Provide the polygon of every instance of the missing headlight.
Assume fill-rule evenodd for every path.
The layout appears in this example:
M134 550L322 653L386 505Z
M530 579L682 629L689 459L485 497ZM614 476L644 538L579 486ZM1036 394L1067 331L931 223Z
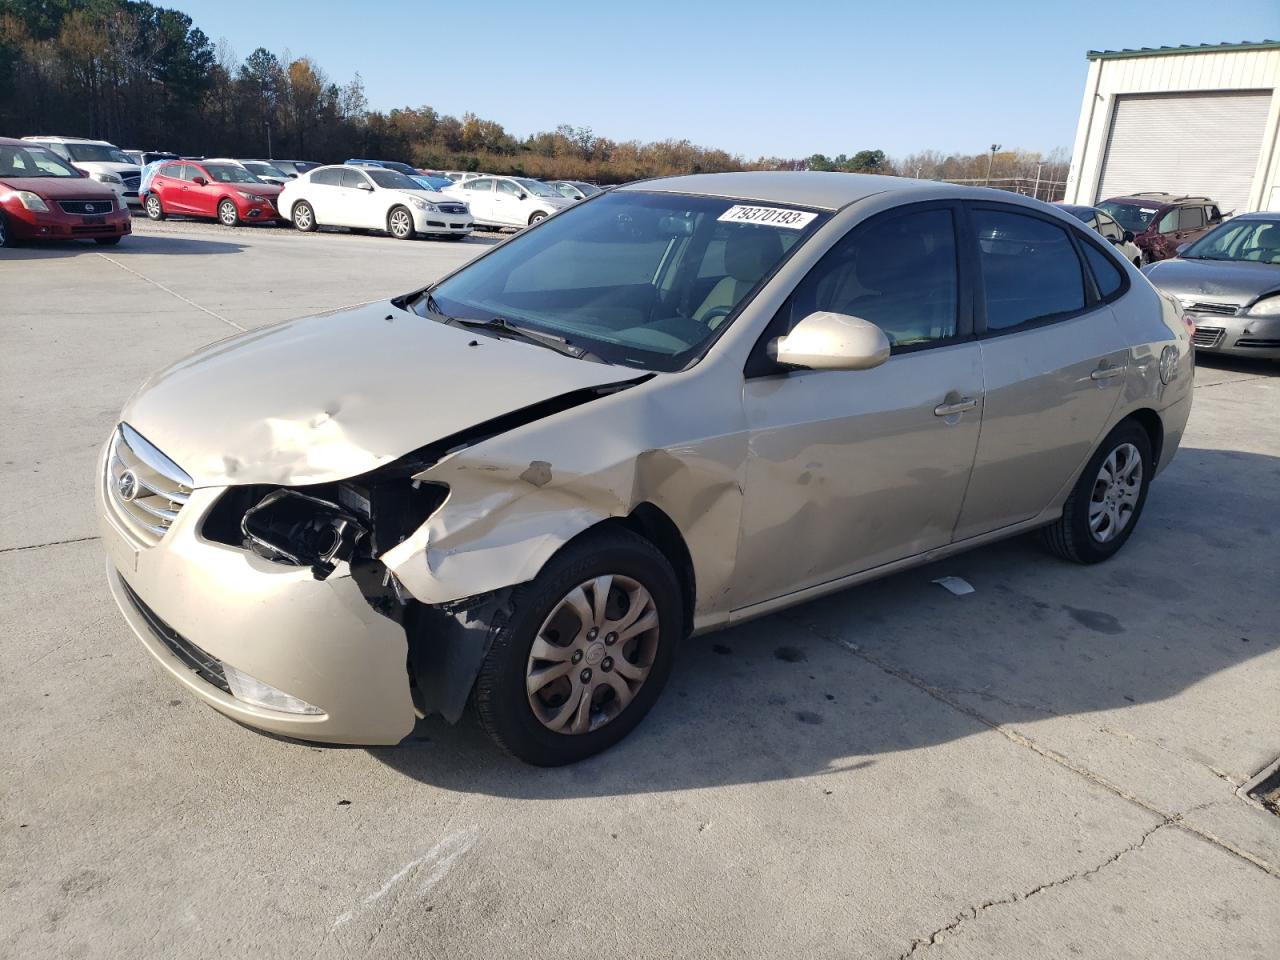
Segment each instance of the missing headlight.
M350 559L357 543L368 534L368 528L352 513L336 503L287 489L278 489L268 494L243 514L240 526L248 547L268 560L310 567L316 579L325 579L333 572L337 564Z

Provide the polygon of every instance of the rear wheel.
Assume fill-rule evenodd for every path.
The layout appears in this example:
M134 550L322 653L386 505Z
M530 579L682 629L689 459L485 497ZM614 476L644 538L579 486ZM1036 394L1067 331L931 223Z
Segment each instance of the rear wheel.
M657 699L669 675L677 643L683 631L681 591L670 564L652 544L627 529L613 527L584 537L556 555L533 581L512 591L508 616L490 626L494 638L474 687L474 702L482 726L498 745L520 759L539 766L557 766L581 760L618 742L638 724Z
M292 221L297 230L304 232L311 232L316 230L318 226L313 210L306 201L299 201L292 207Z
M387 232L396 239L408 240L414 238L414 227L413 218L408 209L402 206L396 206L388 213L387 224Z
M145 214L153 221L160 221L164 220L166 216L160 198L154 194L149 194L144 204Z
M230 200L224 200L219 203L217 212L219 221L225 226L234 227L240 222L238 211L234 202Z
M1096 563L1110 558L1123 546L1135 528L1144 506L1153 470L1151 441L1145 429L1134 420L1121 423L1108 435L1088 463L1064 505L1062 517L1042 531L1043 541L1059 557L1080 563Z
M546 218L547 214L541 211L537 211L530 216L528 223L531 226Z

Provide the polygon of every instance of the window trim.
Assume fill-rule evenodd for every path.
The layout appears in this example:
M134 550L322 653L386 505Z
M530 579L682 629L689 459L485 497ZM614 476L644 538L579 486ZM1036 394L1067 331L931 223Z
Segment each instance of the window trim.
M976 307L977 303L973 255L965 236L967 220L961 201L954 199L941 199L899 204L876 213L854 224L832 243L807 272L798 280L764 328L752 348L744 365L744 379L750 379L814 371L784 366L768 356L768 343L780 336L784 317L790 309L796 292L837 248L859 232L872 225L905 216L940 209L951 211L956 258L957 297L956 314L956 333L952 336L910 345L892 345L890 359L975 340Z
M1084 239L1085 232L1055 217L1027 207L990 200L965 200L964 205L968 240L974 259L974 328L977 339L985 339L1016 334L1083 316L1112 301L1114 297L1104 300L1099 297L1096 282L1079 246L1080 242L1094 242ZM1041 221L1063 230L1069 238L1082 279L1084 303L1080 309L1041 316L1012 327L994 330L988 328L985 294L985 282L982 268L980 243L972 218L973 211L983 209L1024 216ZM1124 282L1115 297L1123 295L1128 289L1128 273L1122 270Z
M1104 239L1101 243L1086 232L1079 232L1075 238L1078 249L1077 254L1085 269L1086 287L1092 294L1092 306L1109 305L1125 295L1132 288L1128 270L1116 260L1123 261L1127 266L1127 260L1118 253L1117 247ZM1079 247L1084 244L1090 244L1105 257L1109 257L1121 274L1121 283L1118 289L1109 296L1103 297L1091 265Z

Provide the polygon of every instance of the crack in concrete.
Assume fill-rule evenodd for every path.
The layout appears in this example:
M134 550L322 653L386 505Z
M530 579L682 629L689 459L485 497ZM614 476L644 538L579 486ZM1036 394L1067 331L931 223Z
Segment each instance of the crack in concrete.
M1180 814L1173 814L1131 793L1116 783L1062 754L954 699L941 688L929 683L906 670L869 653L854 643L826 633L815 624L783 613L784 618L806 629L821 640L839 645L860 659L894 677L913 686L939 702L985 726L1019 746L1026 748L1125 800L1241 859L1272 877L1280 879L1280 868L1203 828L1186 823Z
M1006 897L987 901L967 908L955 917L952 921L936 930L926 938L913 938L911 947L899 956L898 960L903 960L916 954L920 949L936 945L940 938L955 932L965 924L976 919L983 913L991 908L1023 902L1049 890L1095 875L1129 854L1141 849L1152 835L1165 827L1176 824L1182 815L1176 815L1158 823L1144 832L1138 841L1127 846L1091 868L1040 884L1023 893L1015 892Z
M13 547L0 548L0 553L17 552L44 548L52 546L94 541L102 539L99 535L58 540L38 544L17 546Z

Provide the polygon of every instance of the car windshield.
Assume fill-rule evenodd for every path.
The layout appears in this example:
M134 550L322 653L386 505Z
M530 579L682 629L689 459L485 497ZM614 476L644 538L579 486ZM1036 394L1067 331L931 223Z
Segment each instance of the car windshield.
M129 157L119 150L108 145L96 144L83 144L69 143L65 145L72 159L77 162L97 162L132 163Z
M1201 238L1179 255L1183 259L1253 262L1280 265L1280 218L1239 220L1222 224Z
M1150 224L1158 212L1160 208L1144 206L1136 203L1113 201L1104 201L1097 204L1097 208L1108 214L1114 219L1125 229L1137 233L1143 232Z
M0 144L0 177L46 177L79 178L81 174L56 155L41 147L19 147Z
M378 186L386 189L405 190L423 190L423 186L403 174L393 170L372 168L364 168L363 172Z
M555 198L562 198L561 194L549 185L536 180L524 178L514 178L514 181L530 193L536 196Z
M431 289L413 305L421 315L485 322L501 318L513 324L560 337L607 362L663 371L680 370L697 360L735 317L737 309L792 251L826 220L828 215L778 206L745 206L726 199L623 190L569 209L505 244Z
M421 189L432 192L438 192L437 186L432 182L430 178L422 176L414 176L409 178Z
M287 179L287 177L282 171L271 165L263 162L250 162L245 164L246 168L256 175L273 177L279 179Z
M205 164L204 169L214 181L222 183L232 183L261 184L262 182L248 170L242 167L225 164Z

